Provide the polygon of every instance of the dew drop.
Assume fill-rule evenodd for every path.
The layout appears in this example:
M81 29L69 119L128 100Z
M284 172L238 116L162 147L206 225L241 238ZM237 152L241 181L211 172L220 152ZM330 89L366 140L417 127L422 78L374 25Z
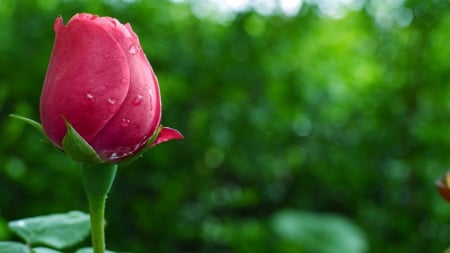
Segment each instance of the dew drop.
M108 104L108 110L111 114L112 113L116 112L117 109L116 100L111 98L108 98L107 102Z
M132 102L132 105L137 106L141 105L143 100L143 96L139 95L138 94Z
M123 118L121 124L122 127L128 127L130 123L130 120L126 118Z
M86 93L85 98L85 103L87 104L91 104L94 100L95 96L91 93L87 92L89 93Z
M119 158L118 154L115 152L111 153L111 155L109 157L110 160L114 160Z
M136 46L133 44L129 47L129 51L128 51L131 55L135 55L136 54L138 50Z
M126 84L127 83L127 79L126 78L122 78L121 80L120 78L120 82L123 84Z
M153 99L152 92L149 92L149 108L150 106L149 110L152 111L153 111L153 100L152 102Z
M103 55L104 58L107 59L110 57L110 54L107 52L106 51Z

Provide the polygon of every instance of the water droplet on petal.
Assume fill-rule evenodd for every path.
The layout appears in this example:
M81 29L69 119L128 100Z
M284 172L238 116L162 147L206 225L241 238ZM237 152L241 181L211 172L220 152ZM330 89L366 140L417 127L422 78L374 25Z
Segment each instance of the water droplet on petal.
M95 98L95 97L92 93L88 92L87 94L86 92L85 98L85 102L86 104L90 104L93 103L93 102Z
M127 79L126 78L122 78L121 80L120 78L120 82L123 84L127 83Z
M138 50L136 46L135 46L133 43L130 47L128 52L132 55L135 55L136 54Z
M114 160L119 158L118 154L115 152L111 153L111 155L109 157L110 160Z
M149 92L149 108L150 106L149 110L152 111L153 109L153 100L152 102L153 99L152 92Z
M126 118L123 118L121 124L122 127L128 127L130 123L130 120Z
M142 104L143 98L143 96L139 95L138 94L132 102L133 105L136 106L140 106L138 105Z
M116 100L117 99L109 98L107 99L108 107L108 111L111 113L115 113L117 109Z
M106 51L103 55L104 58L107 59L110 57L110 54L107 52Z

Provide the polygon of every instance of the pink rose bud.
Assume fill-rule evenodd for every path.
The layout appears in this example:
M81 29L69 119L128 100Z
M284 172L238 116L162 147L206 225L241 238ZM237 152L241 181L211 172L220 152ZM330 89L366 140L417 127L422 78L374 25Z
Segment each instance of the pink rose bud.
M102 161L118 161L135 154L144 147L157 130L160 124L162 107L159 87L157 79L140 45L139 40L129 24L122 25L117 19L82 13L74 15L65 27L61 17L57 18L54 25L56 36L40 100L40 108L41 120L44 131L52 143L61 148L63 139L67 131L64 119L68 121L79 134L95 151ZM179 132L170 128L163 128L157 137L151 145L155 145L168 140L184 138Z
M447 171L445 175L436 180L435 184L442 198L448 202L450 202L450 170L448 171Z

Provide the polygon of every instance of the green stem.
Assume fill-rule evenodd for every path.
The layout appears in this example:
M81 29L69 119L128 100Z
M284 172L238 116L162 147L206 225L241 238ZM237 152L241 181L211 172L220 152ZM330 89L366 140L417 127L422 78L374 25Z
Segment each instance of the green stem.
M107 195L112 185L118 166L115 164L106 164L90 165L82 164L82 179L89 204L91 228L91 234L93 253L105 253L105 238L104 234L105 220L105 204Z

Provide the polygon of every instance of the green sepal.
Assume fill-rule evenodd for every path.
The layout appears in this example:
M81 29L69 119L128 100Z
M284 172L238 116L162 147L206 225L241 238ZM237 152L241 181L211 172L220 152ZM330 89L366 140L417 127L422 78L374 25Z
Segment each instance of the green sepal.
M156 139L160 133L163 128L163 125L160 125L155 132L149 139L144 147L137 153L120 161L118 164L122 166L125 166L130 164L141 157L146 152L151 148L153 143Z
M42 125L38 122L33 120L19 115L13 114L9 114L9 116L15 119L21 120L22 121L34 127L35 128L45 136Z
M86 164L94 165L103 162L99 157L95 151L78 133L67 120L63 117L65 123L67 128L67 132L63 139L62 144L64 151L74 160Z

